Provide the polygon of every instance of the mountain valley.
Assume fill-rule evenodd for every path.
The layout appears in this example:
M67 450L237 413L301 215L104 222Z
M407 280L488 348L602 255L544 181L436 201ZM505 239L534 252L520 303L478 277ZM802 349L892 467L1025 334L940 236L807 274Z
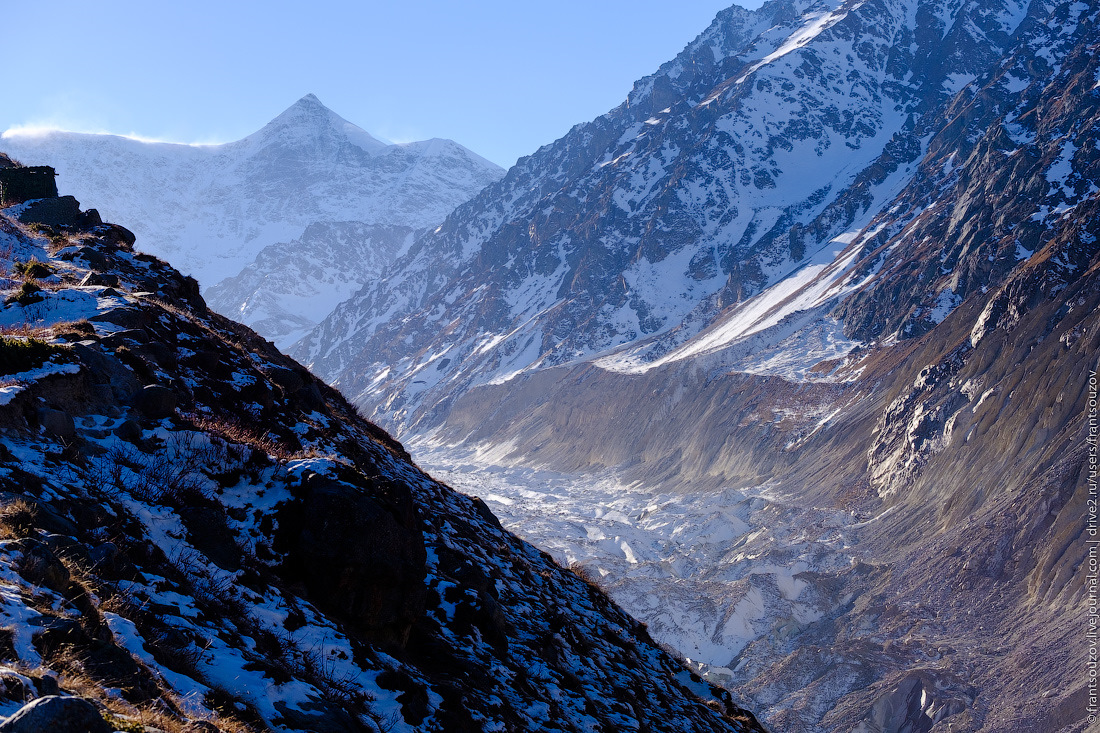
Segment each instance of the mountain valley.
M460 207L291 351L407 442L430 470L487 501L510 529L598 576L615 598L710 677L738 692L767 726L781 731L1085 730L1084 629L1089 382L1098 351L1097 7L1083 3L883 1L776 2L750 12L731 6L678 57L636 85L624 104L536 152Z
M84 203L107 191L136 229L137 245L200 277L203 290L87 211L60 228L34 222L36 202L5 208L0 225L11 252L4 317L10 336L74 353L11 375L2 409L6 491L44 508L8 551L6 614L48 631L79 616L80 632L134 654L155 686L203 701L193 715L297 730L348 710L354 730L704 730L889 733L1080 733L1094 726L1087 633L1100 586L1092 540L1096 525L1096 390L1100 337L1100 9L1095 2L1052 0L771 0L755 11L731 5L676 57L636 83L622 104L501 171L448 140L386 146L306 97L254 136L186 158L218 157L228 190L195 173L200 163L135 166L152 178L125 179L117 167L160 148L121 139L59 136L33 154L57 155L62 184L85 177ZM109 601L122 580L158 613L142 615L120 601L101 611L108 634L66 584L52 590L53 612L31 597L26 557L43 543L58 557L62 534L94 551L112 542L129 563L96 578ZM141 495L150 460L189 461L196 444L200 471L187 474L185 498ZM203 588L236 580L242 620L222 621ZM13 636L18 659L55 663L48 632ZM160 384L177 396L168 410L147 406L145 391ZM223 211L186 186L194 179L239 209ZM287 663L264 664L270 634L282 639ZM327 510L380 523L341 528ZM211 534L196 528L220 511L229 518ZM138 546L122 545L123 527L140 527ZM26 277L34 257L51 269ZM12 157L48 164L13 146Z
M643 729L748 732L763 729L723 691L683 667L597 588L502 528L483 503L438 483L419 470L401 445L260 336L208 309L194 280L134 248L134 233L73 207L71 197L43 197L0 209L4 299L0 321L0 597L0 728L13 731L391 731ZM7 196L43 171L15 167L0 155L0 181Z

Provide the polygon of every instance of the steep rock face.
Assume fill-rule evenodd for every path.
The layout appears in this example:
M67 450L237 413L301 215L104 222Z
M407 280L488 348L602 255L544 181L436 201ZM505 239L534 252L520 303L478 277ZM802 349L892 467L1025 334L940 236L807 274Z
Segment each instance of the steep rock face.
M1078 226L1085 219L1075 210L1095 197L1100 161L1094 133L1100 121L1096 92L1096 19L1081 5L1032 3L1004 60L964 88L927 126L931 139L915 180L872 225L884 227L877 240L866 244L851 277L858 278L879 267L877 276L836 310L850 334L866 342L896 333L902 338L926 332L967 296L1002 282L1023 261L1039 251L1056 230ZM1064 250L1066 276L1081 272L1091 257L1090 241L1082 241Z
M437 225L453 208L502 175L500 168L450 140L436 139L397 145L382 143L328 109L315 97L308 94L257 132L241 140L221 145L186 145L144 142L123 137L62 132L4 134L0 147L27 165L38 162L56 167L63 187L109 220L130 222L144 250L169 259L207 288L236 275L252 283L227 284L215 306L219 311L257 325L273 317L272 330L259 329L270 338L286 337L306 325L286 317L298 312L312 290L322 295L308 300L305 317L314 324L334 306L329 287L336 281L351 292L393 255L400 237L379 236L389 228L418 229ZM283 271L295 271L296 249L278 245L300 239L310 259L350 265L339 276L324 266L316 279L307 271L299 271L297 283L286 282ZM256 278L280 281L265 297L278 307L254 308ZM336 236L306 230L314 223L332 229ZM371 253L363 267L353 265L366 250Z
M502 528L483 503L456 493L417 469L399 443L358 415L346 401L251 331L207 309L195 283L149 255L140 254L114 225L53 227L20 225L9 211L0 211L0 245L10 256L3 285L0 406L0 615L5 619L0 654L5 666L0 713L17 721L38 709L18 710L24 702L66 690L91 699L111 725L129 729L145 721L162 728L314 730L568 730L613 729L761 731L725 691L702 682L653 642L646 631L595 588Z

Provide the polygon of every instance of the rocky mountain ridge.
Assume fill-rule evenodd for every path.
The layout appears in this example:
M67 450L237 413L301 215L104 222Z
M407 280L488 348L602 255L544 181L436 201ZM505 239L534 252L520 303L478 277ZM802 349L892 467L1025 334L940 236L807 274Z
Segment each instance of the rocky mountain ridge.
M405 234L392 231L434 228L453 208L502 175L500 168L451 140L436 139L402 144L383 143L331 111L310 93L255 133L238 141L217 145L187 145L145 142L124 137L63 132L5 133L0 147L29 166L38 162L57 168L63 188L110 220L131 222L143 250L171 260L185 273L196 277L218 311L250 324L264 323L264 336L289 345L345 297L370 279L403 248ZM287 242L302 256L325 264L318 279L306 272L287 282L282 273L294 269L299 255L287 257ZM342 236L319 237L313 226L338 228L347 221L372 230L362 239L349 240L346 226Z
M0 243L4 252L0 400L0 708L3 730L55 729L204 731L223 730L407 731L616 729L750 731L762 729L723 692L688 672L594 586L502 528L482 502L456 493L417 469L402 446L357 413L343 398L247 328L209 311L194 280L133 249L134 234L77 209L70 221L40 224L35 213L49 208L39 199L0 210Z
M348 301L293 352L317 372L379 408L377 416L399 429L418 424L423 416L466 388L541 367L573 362L627 345L650 344L640 357L647 362L697 336L726 309L817 263L850 266L840 253L913 178L939 110L1008 52L1017 33L1042 24L1043 6L1005 0L962 9L930 2L777 2L751 12L732 6L674 61L637 85L625 104L519 162L505 178L456 211L440 229L419 240L384 280ZM440 314L467 313L458 331ZM388 377L374 379L388 365Z

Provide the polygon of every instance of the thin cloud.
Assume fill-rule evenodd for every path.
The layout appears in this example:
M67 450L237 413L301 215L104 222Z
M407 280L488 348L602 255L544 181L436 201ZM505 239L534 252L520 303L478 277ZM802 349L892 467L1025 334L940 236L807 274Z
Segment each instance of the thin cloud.
M183 145L195 147L212 146L223 144L227 141L216 140L185 142L152 137L133 132L127 133L120 133L99 129L79 129L79 126L68 126L52 124L21 124L15 125L0 133L0 139L7 139L17 137L41 137L56 132L61 132L119 137L145 143Z

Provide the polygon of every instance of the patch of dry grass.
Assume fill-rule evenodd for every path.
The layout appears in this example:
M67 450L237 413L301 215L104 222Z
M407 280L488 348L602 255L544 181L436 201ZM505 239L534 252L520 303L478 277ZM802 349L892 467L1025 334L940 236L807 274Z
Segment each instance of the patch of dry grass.
M62 646L45 657L41 665L33 666L17 663L10 665L13 669L33 679L39 679L45 676L54 676L63 692L92 701L101 711L107 721L121 731L134 731L143 733L148 726L167 733L192 733L209 731L211 726L224 733L256 733L256 729L224 711L200 710L193 701L184 698L169 689L162 689L160 698L147 703L133 704L108 691L104 684L88 672L85 660L79 650L71 646Z
M16 499L0 507L0 539L17 539L30 536L35 531L37 514L37 509L33 503L21 498Z
M240 421L231 419L197 415L188 415L188 420L199 430L219 438L227 443L247 446L254 451L272 457L281 462L316 456L312 451L304 452L279 440L268 432L262 432Z

